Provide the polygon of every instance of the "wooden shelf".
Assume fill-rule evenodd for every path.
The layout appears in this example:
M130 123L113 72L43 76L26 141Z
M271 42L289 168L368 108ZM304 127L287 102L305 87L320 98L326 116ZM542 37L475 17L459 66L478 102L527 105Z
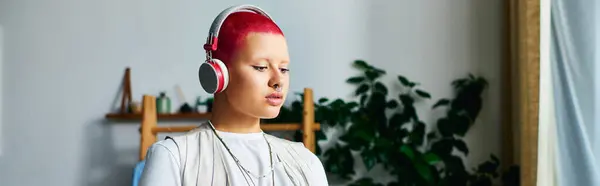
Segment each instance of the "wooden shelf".
M157 114L159 120L205 120L210 118L211 113L175 113L171 114ZM268 131L272 130L279 131L286 131L301 130L302 125L299 123L265 123L260 125L262 129ZM157 127L153 129L153 132L182 132L190 130L198 126L196 125L188 125L186 126L175 126ZM106 114L105 118L109 119L120 120L141 120L143 115L139 114L132 114L128 113L124 114L118 113L109 113L111 114ZM314 130L320 130L320 123L315 123L313 127Z
M261 128L266 131L290 131L301 130L303 126L299 123L278 123L276 124L261 124ZM152 128L152 132L155 133L176 132L185 132L193 129L199 126L197 125L188 125L186 126L159 126ZM314 130L321 130L321 126L320 123L315 123L312 128Z
M163 119L170 120L194 120L209 119L211 115L210 113L175 113L171 114L158 114L157 116L159 120ZM141 120L142 118L142 114L133 114L125 113L127 114L115 113L109 113L111 114L106 114L105 118L109 119L122 120Z

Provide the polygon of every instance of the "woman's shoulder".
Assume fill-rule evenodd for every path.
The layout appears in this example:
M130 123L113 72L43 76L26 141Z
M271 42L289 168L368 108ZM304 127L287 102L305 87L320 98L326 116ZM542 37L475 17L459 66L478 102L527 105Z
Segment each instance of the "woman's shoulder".
M191 140L194 141L203 136L207 136L205 134L210 131L206 124L207 123L202 123L195 128L182 134L177 135L169 136L162 140L157 142L163 142L170 141L174 143L186 142Z
M169 152L174 155L179 155L182 149L188 149L182 147L194 146L198 146L201 138L206 133L205 125L201 124L196 128L189 131L185 133L177 135L169 136L152 144L148 150L149 151Z
M307 148L305 146L302 142L298 142L289 140L275 136L271 135L266 135L270 138L269 142L270 141L281 148L285 149L288 152L297 158L308 161L306 162L309 163L314 163L314 160L319 161L318 157L312 152Z
M148 150L146 159L148 159L152 156L154 156L158 155L164 157L169 157L170 159L174 159L178 161L179 157L179 154L177 145L174 141L170 140L160 140L151 145Z
M173 140L165 139L164 140L160 140L155 142L151 147L150 145L150 150L154 150L154 151L158 150L160 151L165 150L172 153L175 152L176 152L177 146Z

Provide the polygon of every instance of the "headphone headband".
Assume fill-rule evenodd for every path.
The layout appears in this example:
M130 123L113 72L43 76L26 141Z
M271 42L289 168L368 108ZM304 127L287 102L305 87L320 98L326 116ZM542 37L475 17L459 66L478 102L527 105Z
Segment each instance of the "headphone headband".
M270 19L272 19L269 14L257 6L245 4L247 5L242 5L232 6L224 10L216 17L211 25L208 36L207 41L203 48L207 51L207 57L210 58L211 51L217 50L218 43L218 36L221 26L227 17L231 14L237 12L247 11L256 13L264 16Z

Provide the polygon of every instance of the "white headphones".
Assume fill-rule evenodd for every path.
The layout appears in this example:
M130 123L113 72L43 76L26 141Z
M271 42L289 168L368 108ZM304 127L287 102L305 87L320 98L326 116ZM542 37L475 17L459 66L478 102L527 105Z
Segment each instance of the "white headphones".
M203 46L206 51L206 60L199 68L199 78L202 88L208 93L213 94L221 92L227 88L229 80L229 76L227 68L225 64L220 60L212 57L212 51L217 50L218 44L218 35L222 24L227 17L231 14L237 12L247 11L256 13L264 16L270 19L272 18L264 11L258 7L251 5L239 5L230 7L224 10L216 17L211 26L208 34L207 43Z

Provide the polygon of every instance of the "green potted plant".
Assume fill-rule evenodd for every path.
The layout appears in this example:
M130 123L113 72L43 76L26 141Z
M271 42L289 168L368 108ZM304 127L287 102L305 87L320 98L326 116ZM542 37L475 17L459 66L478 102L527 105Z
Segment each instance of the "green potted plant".
M414 106L424 99L431 99L431 95L419 87L419 83L414 82L403 76L397 76L398 84L403 88L397 96L390 96L390 91L380 80L387 72L358 59L353 64L359 71L361 75L348 78L347 83L357 86L353 92L356 97L355 101L345 101L341 99L320 98L315 104L315 119L322 124L342 130L342 134L334 146L324 151L317 144L317 154L322 158L326 171L343 179L351 180L355 176L354 157L352 152L358 153L367 170L371 170L375 165L380 164L396 180L386 185L492 185L492 180L498 177L499 160L492 154L489 159L470 171L465 167L462 159L451 152L455 150L468 156L470 150L462 139L476 120L483 103L481 95L487 86L487 80L471 75L451 82L456 96L451 99L444 98L437 101L431 109L445 109L445 116L439 118L435 124L427 125L420 118ZM302 114L302 98L292 103L290 107L282 108L281 114L272 121L285 122L300 122ZM351 185L384 185L368 177L356 179ZM318 131L316 140L325 140L324 132ZM296 131L297 141L301 141L301 131ZM432 126L429 131L426 126Z

